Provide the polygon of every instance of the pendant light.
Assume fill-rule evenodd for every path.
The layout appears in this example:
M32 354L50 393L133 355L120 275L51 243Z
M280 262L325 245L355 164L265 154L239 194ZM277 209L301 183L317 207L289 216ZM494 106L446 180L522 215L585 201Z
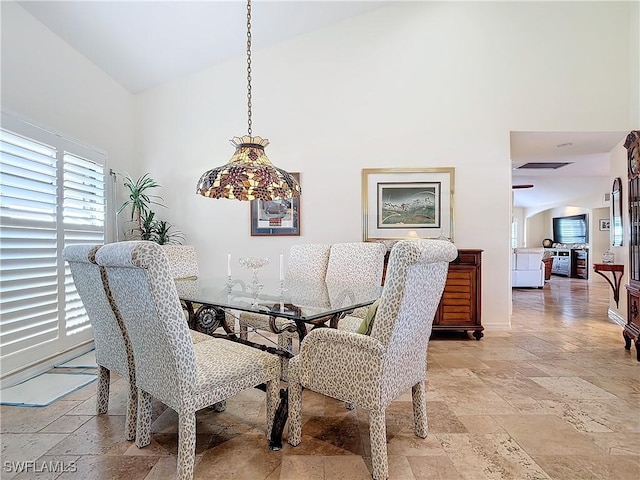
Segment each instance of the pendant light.
M288 172L273 165L265 154L264 148L268 145L269 141L258 136L252 136L252 109L251 68L251 0L247 0L247 78L248 134L241 137L234 137L231 141L236 150L229 162L222 166L211 169L202 175L197 186L197 193L210 198L226 198L247 201L258 199L268 201L284 198L298 197L301 192L299 184Z

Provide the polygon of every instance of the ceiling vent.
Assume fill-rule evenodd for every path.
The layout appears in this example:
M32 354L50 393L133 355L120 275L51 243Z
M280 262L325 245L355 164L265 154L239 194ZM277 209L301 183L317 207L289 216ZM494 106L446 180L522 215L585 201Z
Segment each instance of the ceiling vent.
M561 168L572 163L573 162L530 162L516 168L521 169L556 169Z

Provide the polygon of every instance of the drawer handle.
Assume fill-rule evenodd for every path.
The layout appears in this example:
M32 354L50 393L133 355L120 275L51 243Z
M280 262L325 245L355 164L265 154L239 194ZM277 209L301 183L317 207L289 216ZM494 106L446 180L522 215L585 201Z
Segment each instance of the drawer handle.
M637 303L635 300L632 302L631 309L631 315L634 319L635 318L638 316L638 308Z

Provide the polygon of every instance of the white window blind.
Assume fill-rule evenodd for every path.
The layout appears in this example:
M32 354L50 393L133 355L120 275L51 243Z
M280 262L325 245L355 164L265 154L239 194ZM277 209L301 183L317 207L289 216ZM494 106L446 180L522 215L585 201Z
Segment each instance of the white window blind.
M3 113L3 126L0 130L0 354L3 375L79 345L91 339L93 335L87 315L77 293L69 270L62 259L61 252L65 245L84 243L98 244L105 242L105 194L104 155L57 135L17 121L8 128Z

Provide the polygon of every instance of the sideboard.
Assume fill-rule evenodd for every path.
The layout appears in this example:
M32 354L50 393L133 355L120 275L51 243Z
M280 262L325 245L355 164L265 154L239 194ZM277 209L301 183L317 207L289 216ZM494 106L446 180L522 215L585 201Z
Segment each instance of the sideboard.
M449 264L449 270L443 294L438 309L434 318L433 331L473 331L474 337L478 340L482 339L484 328L481 324L481 285L482 249L459 249L457 258Z

